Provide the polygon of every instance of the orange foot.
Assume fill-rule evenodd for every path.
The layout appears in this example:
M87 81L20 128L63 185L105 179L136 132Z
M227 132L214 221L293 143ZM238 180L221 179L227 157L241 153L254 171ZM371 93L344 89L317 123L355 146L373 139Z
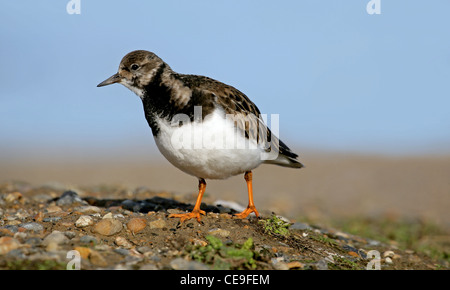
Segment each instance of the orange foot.
M170 213L169 218L180 218L180 223L182 223L186 220L193 219L191 218L196 218L198 222L201 222L201 215L205 215L206 214L205 211L201 210L193 210L192 212L183 214L171 214Z
M255 213L256 217L259 217L259 214L254 205L249 205L244 211L238 214L235 214L234 216L241 219L246 218L249 214L253 212Z

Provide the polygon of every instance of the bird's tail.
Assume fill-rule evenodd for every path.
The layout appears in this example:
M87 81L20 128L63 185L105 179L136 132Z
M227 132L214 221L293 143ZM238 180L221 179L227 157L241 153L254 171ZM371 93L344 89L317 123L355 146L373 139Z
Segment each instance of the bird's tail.
M302 163L297 160L298 155L292 151L289 147L280 140L278 138L278 154L276 158L275 159L265 160L264 163L268 164L272 164L285 167L296 168L301 168L305 166Z

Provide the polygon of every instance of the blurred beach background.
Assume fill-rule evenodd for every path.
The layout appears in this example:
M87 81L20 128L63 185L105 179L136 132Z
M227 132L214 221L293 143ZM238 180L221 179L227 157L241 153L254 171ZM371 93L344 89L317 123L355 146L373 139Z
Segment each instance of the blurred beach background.
M254 170L255 203L258 209L266 209L292 218L325 219L356 217L398 216L413 219L424 219L450 228L450 37L449 1L381 1L381 14L368 14L366 6L369 1L205 1L134 1L120 2L79 0L67 11L68 1L3 1L0 5L0 181L20 180L36 184L61 184L65 186L112 184L133 188L144 186L156 191L196 193L197 180L171 166L159 153L145 119L139 98L120 85L96 88L97 84L116 72L121 58L131 50L142 49L154 51L177 72L205 75L234 86L249 96L264 114L280 114L280 138L299 154L306 168L295 170L266 165ZM208 181L207 193L217 199L234 201L246 205L247 193L243 175L223 181ZM79 8L80 14L68 14L75 8Z

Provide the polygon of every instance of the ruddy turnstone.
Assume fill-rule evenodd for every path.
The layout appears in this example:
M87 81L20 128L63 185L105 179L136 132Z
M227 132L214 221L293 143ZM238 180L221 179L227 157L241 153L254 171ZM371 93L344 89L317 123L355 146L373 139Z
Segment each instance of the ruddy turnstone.
M223 179L243 173L247 184L249 201L247 208L236 216L243 219L253 212L259 216L253 201L252 178L252 170L264 163L294 168L304 167L297 159L298 155L292 152L282 141L277 138L265 124L258 108L247 96L234 87L204 76L175 73L160 57L150 51L138 50L129 53L121 60L118 72L98 85L100 87L116 83L120 83L138 95L142 101L146 119L151 129L158 148L168 161L181 170L199 179L199 193L192 213L172 214L168 217L180 218L180 222L193 218L200 221L205 212L199 208L206 186L205 179Z

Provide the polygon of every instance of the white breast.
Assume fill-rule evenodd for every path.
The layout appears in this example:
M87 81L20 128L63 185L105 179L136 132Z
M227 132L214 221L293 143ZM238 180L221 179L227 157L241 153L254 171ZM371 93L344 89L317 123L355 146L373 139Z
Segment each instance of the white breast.
M211 179L222 179L249 171L260 165L263 161L261 158L262 149L257 146L256 142L250 140L244 137L241 132L237 132L233 123L225 118L224 113L217 109L215 112L205 117L204 121L190 122L187 116L179 118L175 118L176 122L171 122L161 119L157 121L160 129L159 133L155 140L160 152L175 166L181 170L189 174L200 178ZM183 121L183 125L179 126L179 121Z

